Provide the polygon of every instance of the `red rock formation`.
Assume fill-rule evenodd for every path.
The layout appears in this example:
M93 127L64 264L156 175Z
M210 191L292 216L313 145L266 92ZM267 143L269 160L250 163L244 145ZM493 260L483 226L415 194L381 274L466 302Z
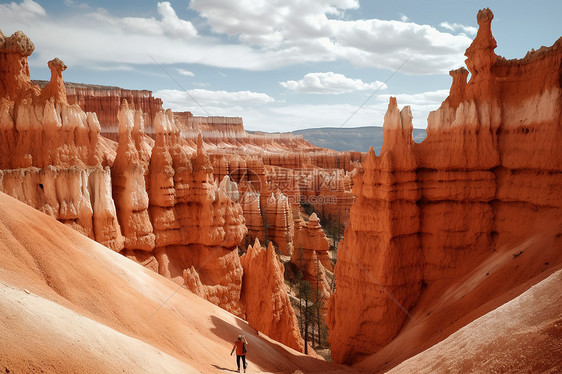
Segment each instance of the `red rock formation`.
M158 114L155 119L156 139L150 166L150 210L156 236L155 254L159 265L158 273L172 279L178 278L194 292L214 303L238 315L243 315L243 308L240 302L240 294L242 283L242 269L238 255L238 246L247 233L241 206L236 202L239 198L236 184L231 182L227 175L218 186L213 179L213 170L209 158L204 151L201 136L198 142L197 153L193 156L187 153L179 135L179 130L175 125L171 112Z
M353 191L357 199L351 210L350 224L346 230L342 247L338 251L338 261L336 267L336 296L331 305L333 315L329 317L332 322L330 339L334 360L348 362L356 358L358 352L372 352L386 344L395 336L407 316L403 311L414 305L418 298L421 287L422 270L420 244L418 234L420 230L419 218L420 214L416 201L421 196L416 181L416 161L413 150L411 114L408 106L399 113L395 98L391 99L384 123L384 141L380 157L376 157L372 147L363 166L365 170L356 178ZM361 288L355 285L361 279ZM393 296L388 303L388 293ZM355 340L350 348L350 339ZM352 276L346 277L349 272Z
M58 59L50 60L51 82L39 82L40 88L30 81L27 57L33 50L33 44L23 33L17 33L10 38L0 37L1 78L0 127L3 136L0 142L4 157L0 157L0 187L4 190L143 265L177 282L183 282L196 293L240 316L244 315L244 308L240 301L242 271L237 248L246 235L245 215L251 230L249 238L273 239L287 255L292 251L293 229L292 211L300 196L296 190L291 207L283 194L275 192L271 201L262 155L266 153L279 163L310 168L312 162L339 163L339 154L314 147L300 137L284 134L274 136L249 134L244 131L241 118L177 116L161 110L161 101L154 99L149 91L130 91L117 88L64 83L62 73L67 67ZM117 143L99 135L113 138ZM95 112L85 114L83 109Z
M354 162L362 158L360 153L341 153L314 147L301 137L290 134L271 134L247 133L243 127L242 119L237 117L193 117L190 112L174 113L174 121L184 139L191 148L195 148L197 135L202 134L204 145L213 163L215 178L221 180L227 174L238 184L246 176L257 176L256 180L248 181L255 191L258 183L261 196L268 196L277 189L269 186L265 176L264 162L271 168L287 171L286 175L297 174L296 178L305 174L320 182L315 190L282 189L283 193L289 197L293 210L297 212L301 198L305 196L308 202L325 217L338 220L342 226L347 222L349 208L353 200L349 189L350 181L345 182L345 176L341 169L350 170L354 167ZM149 91L124 90L112 87L65 83L69 102L79 104L83 109L95 111L100 118L102 136L118 141L116 125L119 100L125 98L128 102L130 108L141 112L145 125L145 133L154 138L154 122L156 114L162 109L160 99L154 99ZM265 240L265 236L257 236L261 226L255 213L247 213L248 219L251 214L257 226L251 229L247 240L251 241L257 237ZM320 196L327 187L321 180L330 180L329 199ZM323 166L332 168L316 174L317 166ZM242 194L249 190L243 186L239 186ZM264 194L265 187L269 187L268 191ZM37 81L42 85L46 83Z
M291 262L293 263L302 270L308 266L304 264L311 258L311 254L306 254L310 252L315 252L317 257L323 266L329 270L333 270L328 254L328 251L330 247L328 240L320 224L320 221L314 212L309 218L307 222L301 217L295 220L295 228L294 247L295 249L291 257Z
M173 277L176 271L183 277L182 281L188 289L218 306L240 317L244 317L244 307L241 302L241 295L243 271L237 249L224 248L218 245L214 247L194 244L189 246L167 246L165 252L157 253L161 274L163 269L167 269Z
M123 101L119 113L119 140L116 158L112 168L113 197L117 208L119 221L125 241L125 250L138 250L148 252L152 251L155 245L155 237L148 212L149 201L145 182L148 172L150 156L145 139L143 118L140 112L130 109L127 102Z
M161 112L156 114L155 123L155 143L150 160L148 193L150 202L150 212L156 238L155 247L164 247L168 245L181 243L181 235L179 222L176 217L176 213L174 208L177 203L184 202L190 188L188 179L193 170L190 159L191 155L183 148L179 138L179 132L176 128L170 112L165 113Z
M302 191L306 201L328 222L339 227L345 227L348 222L350 209L355 199L352 193L352 189L353 183L349 172L346 172L342 169L324 169L314 168L312 176L313 178L313 184L311 189L303 189Z
M247 241L253 238L265 241L264 221L263 219L260 201L260 192L246 191L241 195L240 202L242 208L248 230Z
M68 102L71 104L77 104L85 111L96 113L100 121L102 135L116 141L118 140L118 129L119 123L118 116L121 104L123 100L127 101L130 107L141 111L145 126L145 133L151 135L154 133L154 120L156 113L162 111L162 100L152 96L152 92L147 90L129 90L116 87L101 86L72 83L67 83L66 87Z
M66 90L62 76L62 72L68 67L60 59L56 58L48 62L48 65L51 71L51 79L47 85L43 88L42 93L45 98L53 98L56 102L67 103L67 97Z
M292 169L283 167L271 166L266 166L266 194L279 190L288 198L295 216L302 206L310 206L326 220L332 223L336 226L345 227L349 217L349 211L355 199L351 192L352 184L350 173L340 169L324 169L309 165L305 168Z
M265 200L264 209L265 210L264 225L267 231L267 239L275 243L283 254L290 255L293 250L293 246L294 226L292 209L286 196L278 191L261 200Z
M175 114L176 118L184 119L182 129L187 129L202 133L208 141L212 141L212 137L215 137L215 141L217 141L221 138L232 139L238 134L245 134L242 118L238 117L231 117L211 116L209 117L193 116L188 112Z
M34 51L33 43L20 31L7 38L0 33L0 152L0 189L61 221L83 233L116 250L122 248L122 239L111 194L110 172L99 144L100 127L95 114L84 113L78 106L67 105L61 73L66 67L60 59L54 59L48 63L51 70L51 81L42 91L30 81L27 57Z
M263 248L257 238L254 245L248 247L247 253L242 256L240 260L244 270L243 286L241 299L246 309L246 318L250 326L278 341L301 352L304 350L304 342L300 334L297 319L291 305L284 281L284 268L277 256L271 242L267 249Z
M380 158L370 153L355 181L354 189L357 199L353 206L343 245L338 253L336 293L330 302L330 337L333 359L340 362L354 362L378 350L393 339L410 316L409 311L423 295L438 285L460 279L497 250L523 245L531 234L527 228L535 227L542 214L548 214L558 226L562 223L562 136L562 88L562 38L554 46L530 53L525 59L508 61L497 57L493 51L496 45L490 26L493 16L489 8L478 12L479 32L466 53L471 79L466 83L467 72L462 69L451 72L453 79L450 96L428 119L427 139L421 144L413 144L411 132L411 115L408 107L398 112L395 100L391 99L384 126L384 142ZM456 326L465 315L493 299L497 292L493 290L454 312L441 317ZM523 284L538 273L514 268L515 286Z
M0 96L12 101L18 101L38 95L38 88L33 86L30 81L29 67L27 57L31 55L35 48L31 40L22 32L18 31L9 37L5 37L0 30Z
M313 301L322 300L322 304L323 316L327 312L328 300L331 294L330 286L326 274L326 270L333 272L333 267L328 255L328 251L330 247L328 240L321 227L317 216L314 212L306 222L299 213L299 218L295 220L295 225L294 250L290 260L302 274L302 279L310 283L312 292L311 299Z

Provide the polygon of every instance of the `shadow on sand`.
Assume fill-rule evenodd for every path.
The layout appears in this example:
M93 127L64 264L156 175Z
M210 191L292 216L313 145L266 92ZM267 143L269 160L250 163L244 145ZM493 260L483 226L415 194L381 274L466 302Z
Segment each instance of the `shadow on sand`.
M219 370L225 371L238 373L238 370L234 369L227 368L223 367L213 364L212 365L212 366Z
M238 318L236 320L236 325L226 322L219 318L211 316L211 320L215 327L210 330L221 339L233 344L239 334L245 334L248 341L248 352L245 357L250 364L260 368L261 370L276 373L292 373L297 370L299 370L309 373L341 372L354 371L349 367L332 363L319 359L299 354L295 351L286 348L279 343L269 340L262 334L248 325L248 323ZM234 371L230 369L226 369L213 365L217 368L224 370ZM233 365L235 365L235 356L233 359ZM224 354L226 355L230 354L230 351Z

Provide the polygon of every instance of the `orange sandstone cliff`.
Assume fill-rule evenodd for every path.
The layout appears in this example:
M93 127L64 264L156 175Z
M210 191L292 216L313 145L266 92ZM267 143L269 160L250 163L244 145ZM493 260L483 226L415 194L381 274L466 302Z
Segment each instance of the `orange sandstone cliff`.
M247 252L240 258L244 271L243 285L241 298L246 310L246 319L251 326L280 342L301 352L304 350L304 342L300 334L296 316L291 306L283 276L284 268L276 254L271 241L265 250L257 238L253 246L248 246Z
M27 58L34 50L33 43L20 31L10 37L0 36L0 147L0 189L149 268L183 285L187 270L196 271L201 296L238 315L244 315L240 298L242 271L237 249L247 232L241 206L237 203L238 187L226 177L221 181L215 181L210 159L204 151L201 139L192 147L182 139L171 112L165 112L153 105L146 106L134 99L130 104L124 99L115 114L102 112L119 121L117 144L100 135L100 124L95 113L85 113L78 104L68 104L66 87L61 76L66 67L60 59L50 60L51 80L41 88L30 80Z
M328 253L330 246L327 238L320 224L316 213L313 213L306 222L302 217L296 221L294 246L295 248L290 260L303 275L303 279L309 282L312 287L314 296L314 300L320 299L324 299L323 305L326 306L328 298L331 292L326 276L326 269L333 271L332 265Z
M148 213L149 201L146 185L146 181L150 159L150 150L144 135L144 122L140 112L130 109L127 102L123 101L119 114L119 140L115 160L112 167L112 178L114 198L123 235L125 239L125 249L131 251L137 250L149 252L154 248L155 238Z
M237 203L238 195L237 186L226 177L218 184L213 180L213 170L209 159L202 146L202 141L200 137L196 152L191 159L187 158L184 150L172 144L168 147L169 156L159 158L163 162L155 167L151 176L151 189L157 188L152 193L160 196L151 208L157 236L156 256L158 260L160 273L172 279L179 277L187 286L207 299L239 316L243 315L243 308L240 302L243 270L239 260L238 247L247 232L241 206ZM160 131L167 129L156 125L157 133L156 152L166 137ZM172 132L168 136L173 139L176 135ZM169 125L174 126L170 120Z
M462 68L451 72L453 82L449 96L438 110L429 115L426 141L420 144L413 143L410 108L406 107L399 111L395 98L391 98L384 122L384 143L379 158L371 150L354 182L353 192L358 197L353 206L335 271L336 291L330 302L329 324L332 355L336 362L354 363L376 352L381 352L368 360L370 369L386 371L388 362L398 357L405 359L430 342L434 343L491 309L511 290L520 289L528 281L559 267L562 261L562 38L551 47L531 52L522 60L505 60L494 53L496 43L491 32L492 11L485 9L478 13L479 32L466 53L466 65L472 76L467 83L468 71ZM397 336L401 345L389 344Z
M0 31L0 189L5 192L61 221L88 236L113 249L122 249L123 242L112 196L110 169L101 143L99 122L94 114L84 112L76 105L67 105L65 88L62 82L62 72L66 67L60 59L54 59L48 63L51 70L51 80L43 90L31 83L27 59L34 49L34 45L24 33L18 32L7 38Z

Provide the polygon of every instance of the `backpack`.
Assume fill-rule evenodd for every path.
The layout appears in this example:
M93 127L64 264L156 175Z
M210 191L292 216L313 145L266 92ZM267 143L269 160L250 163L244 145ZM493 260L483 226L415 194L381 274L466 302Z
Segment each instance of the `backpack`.
M244 343L243 344L243 352L244 354L247 353L247 350Z

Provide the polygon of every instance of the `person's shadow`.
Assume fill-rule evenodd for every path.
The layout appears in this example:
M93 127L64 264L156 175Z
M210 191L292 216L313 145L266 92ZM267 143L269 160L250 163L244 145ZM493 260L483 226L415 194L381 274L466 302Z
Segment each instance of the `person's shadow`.
M232 369L219 366L215 364L212 364L213 368L214 366L215 368L220 370L233 372L238 373L238 370L236 370Z

